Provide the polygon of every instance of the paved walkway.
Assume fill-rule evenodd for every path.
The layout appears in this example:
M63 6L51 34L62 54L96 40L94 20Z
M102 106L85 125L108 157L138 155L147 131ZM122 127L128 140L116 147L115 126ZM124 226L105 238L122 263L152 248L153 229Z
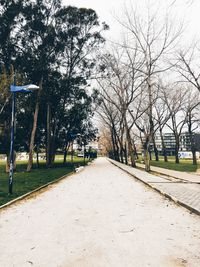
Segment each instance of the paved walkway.
M161 175L155 175L136 168L133 168L124 164L111 160L112 163L119 167L151 187L173 200L177 203L189 209L199 215L200 215L200 179L197 175L193 175L176 171L164 169L163 168L151 167L151 170L160 173ZM165 176L162 177L162 174L169 175L169 179ZM140 168L141 167L145 167L141 164L138 164ZM174 177L176 179L170 179Z
M165 175L180 179L181 180L182 180L194 183L200 183L200 176L199 174L195 174L186 172L181 172L173 170L171 170L163 168L151 166L151 171L160 173L161 174L165 174ZM143 168L145 167L144 164L141 164L137 163L137 166L141 168Z
M125 172L112 164L105 158L99 158L81 171L64 179L58 183L50 186L43 192L0 211L0 267L7 267L127 267L200 267L200 217L181 207L177 207L175 204L131 177Z

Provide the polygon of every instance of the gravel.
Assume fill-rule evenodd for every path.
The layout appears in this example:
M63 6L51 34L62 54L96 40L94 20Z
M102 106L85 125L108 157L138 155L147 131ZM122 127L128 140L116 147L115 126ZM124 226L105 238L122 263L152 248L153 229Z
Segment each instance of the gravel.
M20 202L0 212L0 266L5 267L17 266L58 267L141 267L151 266L156 267L174 267L179 266L200 267L200 217L173 203L144 185L113 165L104 158L99 158L89 166L77 173L54 185L49 186L47 190L28 199Z

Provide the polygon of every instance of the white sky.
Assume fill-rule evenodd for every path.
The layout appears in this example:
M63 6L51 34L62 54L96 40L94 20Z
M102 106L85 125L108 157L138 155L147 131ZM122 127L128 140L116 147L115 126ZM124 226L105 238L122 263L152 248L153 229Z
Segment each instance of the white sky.
M142 14L142 5L147 2L152 0L62 0L64 5L70 5L80 7L92 8L96 11L99 17L100 21L105 21L110 27L109 34L108 32L106 36L110 39L115 39L119 37L121 31L120 27L117 22L114 18L114 15L120 17L120 14L122 14L123 6L126 5L127 7L131 4L134 5L136 4L141 6L140 9ZM172 8L172 12L174 13L176 18L184 19L186 26L187 24L186 35L185 39L190 40L194 37L200 39L200 0L176 0ZM154 3L159 4L159 5L163 11L166 10L166 6L171 4L175 0L154 0Z

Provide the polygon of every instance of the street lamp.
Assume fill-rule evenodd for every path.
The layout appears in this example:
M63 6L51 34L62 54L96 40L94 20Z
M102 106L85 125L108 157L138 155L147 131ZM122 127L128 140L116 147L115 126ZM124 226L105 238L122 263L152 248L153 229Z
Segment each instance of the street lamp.
M12 194L13 190L12 191L13 185L13 178L14 160L14 134L15 116L15 93L20 92L30 92L34 90L38 90L39 88L39 87L33 84L31 84L23 86L16 86L16 79L14 74L14 84L10 86L10 90L12 94L12 107L11 126L11 131L10 150L10 159L9 178L9 194Z

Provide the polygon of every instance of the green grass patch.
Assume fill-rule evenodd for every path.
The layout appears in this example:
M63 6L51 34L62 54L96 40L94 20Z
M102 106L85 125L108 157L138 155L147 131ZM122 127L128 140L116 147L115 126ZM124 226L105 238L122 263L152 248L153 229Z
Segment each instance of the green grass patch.
M180 163L178 164L175 163L175 157L173 156L168 156L168 162L164 162L164 158L161 156L159 156L159 161L156 161L154 157L153 158L150 162L150 165L153 166L167 169L179 171L184 172L196 172L200 167L200 161L198 161L197 165L193 165L192 160L190 159L180 159ZM140 158L136 161L139 163L143 160L142 157L138 157Z
M198 167L198 165L193 165L191 160L181 160L179 164L174 163L176 162L171 161L165 162L162 160L157 161L153 160L152 159L151 164L150 162L151 166L159 167L167 169L179 171L186 172L196 172Z
M27 162L23 161L17 162L17 169L14 174L13 183L13 194L11 195L8 194L8 173L5 173L5 162L0 162L0 206L14 199L42 186L74 171L74 168L84 164L83 158L74 158L74 163L70 163L68 158L68 162L64 167L61 160L57 159L53 168L46 168L45 161L41 161L39 169L36 169L35 163L32 172L26 172Z

